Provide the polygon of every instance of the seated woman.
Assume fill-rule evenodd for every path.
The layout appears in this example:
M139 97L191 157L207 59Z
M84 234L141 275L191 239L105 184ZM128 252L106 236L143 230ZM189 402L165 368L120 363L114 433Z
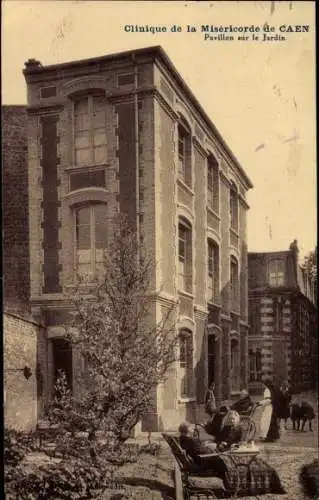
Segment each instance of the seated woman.
M242 428L240 425L240 415L235 410L230 410L226 405L222 405L211 421L208 422L205 427L205 431L209 434L213 436L217 444L219 451L227 449L231 447L234 443L239 443L242 437Z
M180 445L193 460L196 464L200 465L202 462L202 458L198 455L209 455L215 452L216 448L216 443L212 442L201 442L198 438L194 438L191 434L190 430L190 426L188 422L184 422L179 425L179 431L180 435L179 440Z
M251 411L253 406L253 402L247 390L243 389L242 389L240 393L240 395L239 399L232 404L231 409L236 411L240 414L249 414Z
M230 410L226 415L223 420L219 434L216 436L217 446L218 451L223 451L229 449L231 446L240 442L242 438L243 432L242 428L240 424L240 415L235 410Z

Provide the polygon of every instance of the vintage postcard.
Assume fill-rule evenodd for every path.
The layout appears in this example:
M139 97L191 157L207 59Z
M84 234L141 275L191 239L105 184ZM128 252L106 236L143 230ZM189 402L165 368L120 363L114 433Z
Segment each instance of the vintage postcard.
M319 497L318 428L317 253L315 23L315 1L53 1L5 0L2 4L2 110L3 206L4 453L5 493L7 498L183 499L267 496L292 500Z

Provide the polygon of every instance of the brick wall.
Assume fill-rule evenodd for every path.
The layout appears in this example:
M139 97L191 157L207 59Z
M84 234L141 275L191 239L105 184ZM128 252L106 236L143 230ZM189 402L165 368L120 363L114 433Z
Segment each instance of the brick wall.
M4 234L3 245L4 302L7 307L16 310L27 310L30 290L29 279L28 206L28 184L27 161L27 137L26 133L27 115L25 106L3 106L2 111L3 171L3 230Z
M38 344L43 347L43 329L30 319L15 315L10 314L4 314L3 333L4 331L4 387L5 391L4 404L4 415L6 427L27 430L34 429L37 421L38 410L37 397L37 392L40 388L37 379L37 361L39 361ZM27 366L33 371L31 376L28 380L24 377L22 369ZM45 358L45 350L40 348L43 358Z

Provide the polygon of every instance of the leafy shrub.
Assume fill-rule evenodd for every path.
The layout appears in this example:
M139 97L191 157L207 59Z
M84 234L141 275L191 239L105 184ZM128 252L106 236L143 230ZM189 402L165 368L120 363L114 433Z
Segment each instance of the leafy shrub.
M113 469L110 466L96 467L92 462L80 460L75 461L64 461L57 464L51 464L40 467L31 472L21 466L17 467L11 467L5 471L5 491L7 499L31 500L36 499L40 500L51 499L86 499L98 497L105 488L112 486Z
M161 449L161 445L158 443L149 443L145 445L142 445L139 449L139 454L150 454L154 456L158 456L157 455Z
M319 498L319 460L315 458L315 460L308 464L304 465L301 469L299 477L305 496L309 498Z
M17 465L24 457L28 452L33 451L37 449L37 443L36 436L34 432L25 432L19 431L12 429L5 429L4 434L4 460L6 464L11 465Z
M121 466L127 463L135 463L138 457L139 449L138 445L125 443L120 447L114 450L107 448L103 449L103 445L98 447L99 452L104 458L108 462L118 466Z

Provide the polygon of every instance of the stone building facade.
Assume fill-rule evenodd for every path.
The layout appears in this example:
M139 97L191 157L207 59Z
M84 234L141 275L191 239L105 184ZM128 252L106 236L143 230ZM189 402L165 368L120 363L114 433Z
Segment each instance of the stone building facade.
M71 307L67 295L76 273L96 273L101 263L101 255L106 246L108 228L119 211L127 214L155 263L151 285L155 298L152 320L159 321L164 311L173 304L178 306L179 359L170 369L167 380L156 392L151 425L153 429L174 426L184 418L193 419L195 406L201 405L208 382L215 379L217 399L225 399L248 383L248 291L246 229L247 191L252 185L247 175L165 53L159 46L47 67L35 60L28 60L24 70L28 94L28 180L30 283L30 301L32 316L43 326L46 340L41 370L45 400L52 392L56 370L60 367L66 371L75 395L80 389L84 362L63 338Z
M314 298L314 284L300 266L298 262L298 250L296 240L290 246L290 250L267 253L248 253L249 282L249 322L250 326L249 343L249 350L250 382L251 386L262 380L271 379L278 385L286 381L296 392L309 389L315 386L317 370L317 313Z

